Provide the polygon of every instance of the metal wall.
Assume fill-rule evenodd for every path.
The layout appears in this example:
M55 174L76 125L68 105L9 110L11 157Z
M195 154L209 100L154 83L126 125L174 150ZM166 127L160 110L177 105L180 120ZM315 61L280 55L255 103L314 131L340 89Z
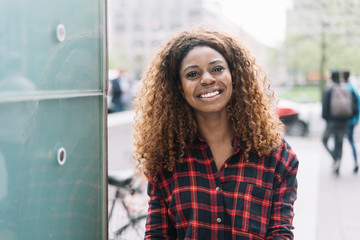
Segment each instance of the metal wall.
M0 0L0 239L8 240L15 239L105 239L107 234L106 225L106 111L106 40L105 1L97 0L56 1L52 0L16 0L8 1Z

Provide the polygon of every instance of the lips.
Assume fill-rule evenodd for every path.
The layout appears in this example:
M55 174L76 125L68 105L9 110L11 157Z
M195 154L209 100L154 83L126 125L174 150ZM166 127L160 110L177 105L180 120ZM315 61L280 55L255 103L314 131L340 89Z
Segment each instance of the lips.
M221 94L223 91L221 90L216 90L209 92L209 91L205 93L203 93L197 96L200 98L209 98L214 97Z

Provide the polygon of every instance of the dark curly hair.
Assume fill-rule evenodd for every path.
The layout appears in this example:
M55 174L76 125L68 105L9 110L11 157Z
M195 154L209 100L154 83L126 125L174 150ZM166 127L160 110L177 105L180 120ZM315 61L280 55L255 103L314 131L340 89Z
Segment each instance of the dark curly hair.
M239 134L246 145L245 156L248 157L249 151L254 151L261 155L269 154L272 149L281 143L281 134L282 124L272 108L272 99L274 95L264 73L247 50L233 37L225 33L205 27L197 27L189 30L182 31L172 38L159 50L142 76L142 87L136 103L136 112L134 128L135 151L134 159L140 169L145 170L148 177L153 177L160 171L164 169L172 171L177 161L181 161L184 154L185 147L195 139L197 132L197 125L193 111L183 96L179 72L184 57L194 48L198 46L207 46L219 52L226 59L231 73L233 84L233 92L227 108L235 133Z

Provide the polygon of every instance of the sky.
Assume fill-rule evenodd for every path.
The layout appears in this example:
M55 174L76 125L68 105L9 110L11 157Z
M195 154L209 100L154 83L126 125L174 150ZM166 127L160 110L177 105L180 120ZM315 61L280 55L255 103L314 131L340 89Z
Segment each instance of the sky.
M223 12L230 19L237 23L248 33L255 37L259 41L269 46L276 46L283 41L285 37L286 15L286 9L290 9L292 1L290 0L220 0Z

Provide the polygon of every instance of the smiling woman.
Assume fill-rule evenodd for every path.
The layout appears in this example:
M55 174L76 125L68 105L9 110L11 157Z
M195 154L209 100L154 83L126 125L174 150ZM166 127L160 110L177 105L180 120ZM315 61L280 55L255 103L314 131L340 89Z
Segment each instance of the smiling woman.
M184 93L185 99L194 110L195 115L199 118L205 113L223 112L224 116L226 116L226 106L230 99L232 94L232 85L231 74L226 61L220 53L209 47L194 47L182 61L180 72L181 85Z
M297 184L296 178L298 162L295 155L288 144L281 136L282 125L278 117L271 107L271 90L264 74L244 46L233 37L215 30L200 27L181 32L168 41L152 61L142 77L143 84L138 100L135 121L135 160L148 178L149 207L145 239L277 239L293 239L292 227L293 205L296 198Z

